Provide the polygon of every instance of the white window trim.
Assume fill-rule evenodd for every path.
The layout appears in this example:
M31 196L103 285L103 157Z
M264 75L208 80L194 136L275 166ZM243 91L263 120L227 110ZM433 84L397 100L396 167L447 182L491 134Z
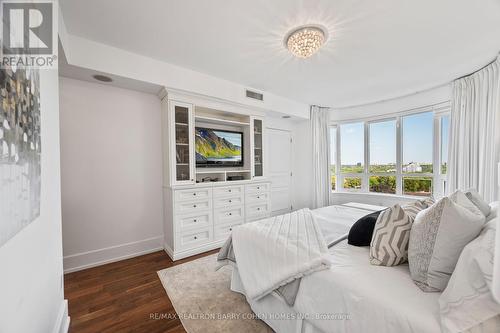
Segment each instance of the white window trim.
M335 154L336 170L336 179L335 190L330 193L353 193L395 196L413 198L413 196L403 195L403 177L432 177L432 192L435 197L441 197L445 195L443 185L446 180L446 174L441 174L441 164L442 160L441 151L441 132L442 116L450 116L450 101L434 105L380 116L330 122L330 128L336 128L336 150ZM402 136L403 138L402 121L402 117L428 112L433 112L433 144L432 148L433 164L433 173L421 173L415 174L402 172L403 147ZM396 120L396 173L369 173L370 152L369 141L369 127L371 123L382 122ZM364 126L364 173L341 173L341 134L340 125L362 122ZM396 194L369 192L369 180L370 176L396 176ZM360 190L343 188L343 179L352 177L357 177L362 179L362 186Z

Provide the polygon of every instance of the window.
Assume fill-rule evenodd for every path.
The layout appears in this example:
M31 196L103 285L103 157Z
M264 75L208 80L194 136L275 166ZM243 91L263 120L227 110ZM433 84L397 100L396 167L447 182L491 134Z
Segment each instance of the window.
M413 196L428 196L434 193L438 196L445 194L445 185L448 160L448 151L450 119L447 107L440 107L433 111L399 115L391 118L340 124L330 127L330 167L332 191L351 191L406 195Z
M344 124L340 126L340 135L341 139L340 158L343 189L346 190L361 190L363 185L363 178L358 175L365 173L364 166L364 123L362 122L356 123Z
M341 138L341 173L349 174L358 173L364 173L364 125L361 121L360 123L345 124L340 126Z
M433 173L433 129L434 117L432 112L427 112L409 116L402 117L402 130L403 152L403 165L402 172L410 174L421 173Z
M396 177L397 167L396 162L397 158L396 151L396 119L385 121L373 122L369 124L369 191L372 192L395 194L397 186L396 181Z
M429 196L432 194L433 172L433 157L434 119L434 112L426 112L413 115L402 117L402 148L403 156L402 173L406 175L403 178L403 194L415 196Z
M336 154L337 148L336 150L337 144L337 127L330 127L329 133L330 135L330 180L332 192L336 190L336 158L337 152Z

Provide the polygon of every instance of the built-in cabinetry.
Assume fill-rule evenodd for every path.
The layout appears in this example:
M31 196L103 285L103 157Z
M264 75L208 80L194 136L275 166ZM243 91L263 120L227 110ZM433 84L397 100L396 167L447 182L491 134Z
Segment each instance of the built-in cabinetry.
M165 90L161 93L162 103L163 176L165 249L171 258L175 260L210 250L221 246L229 236L235 226L267 217L270 213L270 184L265 177L265 135L263 114L255 111L237 107L222 102ZM210 168L196 166L196 127L212 128L243 133L243 167ZM240 179L233 182L235 175Z

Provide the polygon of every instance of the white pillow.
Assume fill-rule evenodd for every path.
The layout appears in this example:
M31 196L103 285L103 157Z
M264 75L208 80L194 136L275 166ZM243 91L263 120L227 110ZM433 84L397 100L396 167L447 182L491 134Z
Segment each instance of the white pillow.
M465 194L470 201L474 203L481 211L485 216L489 216L491 208L488 204L477 191L473 189L470 189L465 192Z
M449 197L444 197L429 208L419 212L411 228L408 253L408 258L411 277L418 286L424 291L440 291L444 290L459 258L461 252L465 246L479 234L485 222L485 217L481 212L475 213L454 202Z
M484 215L484 214L476 204L471 200L469 198L465 193L459 190L458 190L449 196L449 197L453 202L469 210L470 211L475 214L480 214Z
M464 332L469 330L470 328L475 327L489 319L500 314L500 305L493 299L491 291L492 287L493 261L495 242L495 235L498 221L491 221L485 225L479 236L472 241L464 248L454 271L445 290L439 298L439 302L441 315L441 321L444 332Z
M487 217L486 221L488 222L492 220L498 216L499 209L500 205L500 201L495 201L491 203L490 204L490 213Z

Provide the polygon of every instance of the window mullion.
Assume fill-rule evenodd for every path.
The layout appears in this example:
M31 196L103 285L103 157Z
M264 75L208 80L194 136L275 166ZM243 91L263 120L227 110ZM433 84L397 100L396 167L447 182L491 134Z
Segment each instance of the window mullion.
M342 190L343 192L343 182L341 179L341 167L342 163L341 158L341 143L340 126L337 126L336 137L336 190L341 192Z
M365 192L369 192L369 175L368 177L369 167L370 156L369 147L369 124L368 122L364 122L364 173L362 179L362 191Z
M402 148L402 133L401 118L399 115L396 119L396 147L397 145L396 152L396 194L398 195L402 195L403 191L402 178L402 153L403 155Z

